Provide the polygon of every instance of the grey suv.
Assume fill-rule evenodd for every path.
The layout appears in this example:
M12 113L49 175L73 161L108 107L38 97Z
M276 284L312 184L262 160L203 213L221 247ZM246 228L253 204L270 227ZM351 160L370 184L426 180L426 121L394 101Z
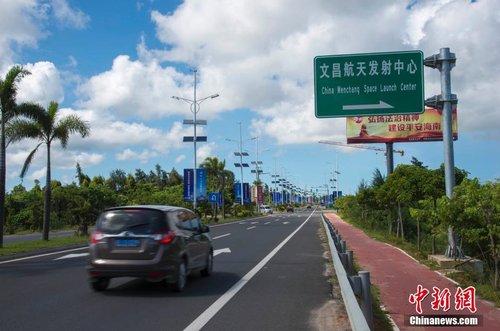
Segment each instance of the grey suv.
M174 289L179 292L184 290L187 276L190 272L201 271L201 275L206 277L211 275L213 264L213 248L208 226L202 225L193 212L184 208L165 206L125 206L105 210L99 215L95 229L91 236L89 261L88 265L91 287L97 291L104 291L108 287L111 278L120 277L140 277L152 282L164 281L174 285Z

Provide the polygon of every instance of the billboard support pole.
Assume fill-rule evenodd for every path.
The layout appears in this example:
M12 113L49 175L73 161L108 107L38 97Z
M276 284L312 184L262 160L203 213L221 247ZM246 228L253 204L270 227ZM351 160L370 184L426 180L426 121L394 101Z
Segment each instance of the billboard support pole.
M454 156L453 141L452 112L452 105L457 103L457 96L451 93L451 69L455 66L456 58L454 53L451 53L449 48L441 48L440 53L429 57L424 60L424 65L432 68L436 68L440 71L441 77L441 94L426 100L425 104L442 110L443 141L444 149L445 185L446 191L446 196L451 199L455 182ZM449 246L446 252L446 256L455 258L463 255L462 251L457 245L453 237L453 229L449 226L448 231Z
M393 142L387 142L386 145L386 156L387 172L387 176L393 173L394 167L393 148Z

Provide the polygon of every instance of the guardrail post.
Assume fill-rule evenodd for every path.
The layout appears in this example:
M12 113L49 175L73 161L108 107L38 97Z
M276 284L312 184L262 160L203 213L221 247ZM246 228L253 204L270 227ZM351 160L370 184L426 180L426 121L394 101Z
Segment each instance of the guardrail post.
M345 240L341 240L340 244L341 248L340 246L341 250L340 248L341 253L346 253L346 242ZM346 269L347 271L347 268Z
M371 330L373 330L373 320L372 303L371 290L370 273L367 271L360 271L358 274L361 280L361 302L360 306L364 316Z
M346 269L347 271L348 262L348 258L346 253L339 253L339 256L341 261L345 271Z
M355 275L354 274L354 264L353 251L351 250L346 250L347 257L348 261L348 266L346 270L349 276Z

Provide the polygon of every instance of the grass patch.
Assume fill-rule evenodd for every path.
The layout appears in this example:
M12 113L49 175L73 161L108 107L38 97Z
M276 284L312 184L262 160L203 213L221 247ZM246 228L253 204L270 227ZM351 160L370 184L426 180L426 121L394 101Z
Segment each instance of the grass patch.
M69 245L80 244L89 242L89 236L80 236L72 235L74 236L57 237L49 238L49 241L39 240L35 240L23 242L15 243L4 243L3 248L0 248L0 256L18 253L35 251L43 249Z

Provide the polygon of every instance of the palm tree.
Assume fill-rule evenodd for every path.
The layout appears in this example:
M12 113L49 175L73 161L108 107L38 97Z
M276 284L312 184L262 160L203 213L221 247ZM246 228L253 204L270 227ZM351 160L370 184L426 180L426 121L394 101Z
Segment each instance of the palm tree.
M222 192L221 193L223 197L223 219L225 218L224 197L224 192L225 184L226 180L230 177L229 171L225 169L226 163L224 159L221 163L217 157L208 157L200 164L200 168L206 169L207 173L207 181L210 185L210 188L213 190L219 191L219 188ZM215 207L215 213L217 216L217 204Z
M59 111L57 102L51 102L46 112L41 106L37 106L37 110L32 119L24 118L15 118L5 130L10 142L15 142L25 138L37 139L39 143L35 148L28 156L22 169L20 177L24 178L33 159L38 149L42 144L46 144L47 152L46 183L44 201L43 232L43 240L48 240L49 238L51 191L51 164L50 155L51 145L54 140L60 140L62 148L66 148L70 134L79 133L83 139L90 135L90 128L89 124L76 115L69 115L57 121Z
M18 84L23 77L31 73L20 66L13 66L4 79L0 78L0 99L1 121L0 158L0 248L3 248L3 233L5 221L5 198L6 176L6 142L5 127L8 122L18 114L18 107L16 103L17 87Z

